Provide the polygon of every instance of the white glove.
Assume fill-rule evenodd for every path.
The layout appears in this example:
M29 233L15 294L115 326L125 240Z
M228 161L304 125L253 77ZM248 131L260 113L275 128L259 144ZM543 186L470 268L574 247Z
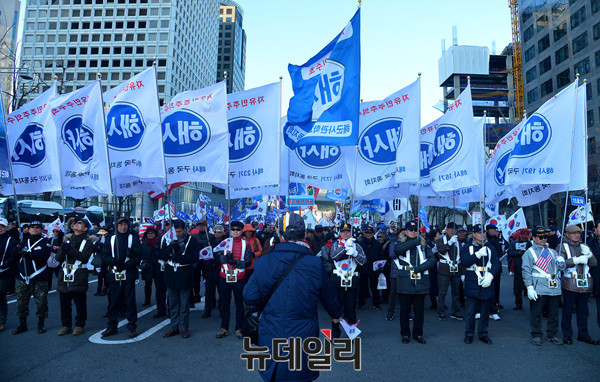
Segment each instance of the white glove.
M481 285L484 288L488 288L491 284L493 280L493 275L489 272L485 274L485 275Z
M583 256L573 257L573 263L576 264L587 264L588 258L589 257Z
M344 245L346 252L347 255L350 256L356 257L357 255L356 246L354 242L356 240L353 238L347 239Z
M533 301L537 301L538 297L538 295L533 286L528 286L527 289L527 294L529 299Z
M457 235L453 235L455 236L452 236L450 240L447 241L448 245L453 245L457 243L458 241Z
M583 255L588 258L592 256L592 253L590 249L587 245L583 244L580 245L582 254Z
M460 278L462 283L463 282L464 284L465 279L465 275L461 275Z
M476 257L479 259L480 259L484 256L487 255L486 247L485 246L476 252L475 253Z

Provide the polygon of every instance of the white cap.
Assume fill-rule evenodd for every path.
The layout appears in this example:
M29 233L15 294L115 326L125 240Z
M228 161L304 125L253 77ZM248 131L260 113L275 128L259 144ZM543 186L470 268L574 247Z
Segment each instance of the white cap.
M8 226L8 222L7 219L3 218L0 217L0 225Z

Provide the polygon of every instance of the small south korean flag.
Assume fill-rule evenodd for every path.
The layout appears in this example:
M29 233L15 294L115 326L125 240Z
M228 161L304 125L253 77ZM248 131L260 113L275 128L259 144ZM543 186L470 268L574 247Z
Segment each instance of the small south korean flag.
M224 240L216 246L213 250L214 252L223 251L231 251L232 249L232 239L230 238Z
M378 260L373 262L373 271L377 271L381 269L385 266L386 260Z
M207 246L200 251L199 258L201 260L208 260L213 259L213 250L211 246Z

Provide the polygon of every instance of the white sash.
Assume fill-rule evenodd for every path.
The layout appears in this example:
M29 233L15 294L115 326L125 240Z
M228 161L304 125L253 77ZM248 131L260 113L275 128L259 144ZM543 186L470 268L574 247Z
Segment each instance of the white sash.
M180 264L170 260L166 262L166 263L173 267L174 272L176 272L178 267L182 267L192 265L190 264ZM191 236L189 236L188 241L187 240L184 250L184 254L187 249L189 243L191 239ZM163 263L164 265L164 260Z
M567 277L572 278L576 278L577 276L577 265L573 266L575 267L571 267L566 270L565 275ZM583 264L584 272L583 276L587 282L588 277L590 268L589 267L587 263ZM566 258L568 259L572 257L568 243L563 243L564 248L567 256Z
M4 261L8 248L11 238L10 235L7 239L5 249L2 257L2 261L0 261L0 266L4 264ZM8 270L10 268L3 268L5 269L0 268L0 273Z
M42 272L47 268L47 265L45 265L41 268L38 271L35 261L31 261L34 271L31 275L27 276L27 275L20 274L23 278L25 280L26 284L29 284L30 280ZM42 240L43 240L43 237L38 240L32 245L31 246L30 239L27 240L27 246L28 244L27 252L31 252L31 249ZM25 261L24 257L21 260Z
M63 267L63 277L64 281L68 283L73 281L74 279L74 275L77 269L79 269L81 262L80 260L76 260L72 267L70 271L69 271L68 267L67 256L65 253L65 260L62 265ZM87 241L85 238L81 243L79 248L79 252L83 252L85 246Z
M237 280L238 273L245 272L245 269L232 268L234 267L234 266L227 263L226 264L222 264L221 267L223 272L226 276L226 281L229 282L236 282ZM242 261L245 255L245 252L247 243L245 239L242 239L242 253L240 261ZM224 251L224 254L230 253L232 251ZM227 277L229 275L234 275L230 277L232 278L231 279ZM235 281L233 281L233 276L235 276ZM233 247L233 242L232 244L232 249Z
M115 275L115 279L121 281L125 281L126 279L126 270L125 270L118 272L116 266L114 266L112 271ZM116 258L115 253L115 248L116 234L111 237L111 253L113 258ZM132 243L132 236L130 233L128 236L128 246L127 244L128 249L131 249ZM127 262L128 258L126 255L125 262L126 260Z
M358 276L358 272L355 271L357 267L357 263L353 260L355 259L348 257L348 269L344 271L341 264L347 260L334 261L334 267L335 265L334 273L340 277L342 286L350 282L353 276Z
M482 275L475 264L468 268L466 269L469 270L474 271L477 275L479 280L483 279L489 272L489 271L491 267L491 256L490 249L487 247L483 246L481 247L486 249L486 253L485 257L488 257L488 261L484 267L486 272ZM474 245L471 245L469 248L470 255L474 255ZM485 264L485 259L484 262Z
M417 245L417 249L419 257L419 265L425 262L426 261L424 253L421 248L421 245ZM403 260L407 262L409 265L414 267L411 262L410 257L410 250L406 252L409 254L405 256L403 256ZM401 265L398 258L397 257L394 261L399 270L401 270ZM421 273L425 274L423 275L428 275L428 270L425 271Z

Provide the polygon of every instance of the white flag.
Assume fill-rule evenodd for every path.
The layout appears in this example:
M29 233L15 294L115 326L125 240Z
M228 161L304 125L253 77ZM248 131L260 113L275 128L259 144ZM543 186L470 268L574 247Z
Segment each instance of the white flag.
M22 106L21 108L6 116L6 133L10 145L9 150L12 159L13 175L17 194L30 194L61 190L58 141L57 132L52 121L50 104L56 95L56 87L54 83L50 88L35 99ZM13 195L13 184L2 184L2 195Z
M398 217L407 212L410 207L408 202L408 198L395 198L397 199L389 200L387 203L388 210L386 212L382 217L383 221L388 224L392 221L397 221Z
M111 188L107 152L105 123L101 90L99 81L95 81L85 87L70 93L59 96L51 102L51 109L52 119L60 139L61 174L64 195L78 199L111 194Z
M262 216L266 216L268 204L269 196L264 194L260 201L254 201L254 202L248 210L247 208L247 213L246 217L255 216L255 215Z
M353 147L343 147L343 154L348 174L352 184L356 184L355 198L367 200L381 198L408 197L408 185L410 181L416 181L418 177L418 148L419 142L418 127L420 110L419 85L417 81L407 87L400 90L382 100L361 103L359 115L359 138L358 151Z
M228 147L227 108L226 85L224 81L202 89L184 92L177 95L164 107L162 114L162 136L168 184L183 182L206 182L214 184L226 184L227 180L229 153Z
M250 197L262 194L276 194L279 177L277 169L277 155L281 133L280 124L280 106L279 83L275 83L233 94L227 96L229 139L229 166L231 198Z
M310 209L307 209L303 215L301 216L304 220L306 229L314 229L317 224L318 224L316 219Z
M213 259L213 250L211 246L207 246L200 251L199 255L199 259L202 260L208 260Z
M588 221L594 221L591 206L588 202L587 206L587 210L584 206L578 207L570 213L568 221L566 225L567 226L581 224L583 224Z
M154 66L104 93L104 101L110 105L106 123L113 188L113 193L117 196L126 196L141 191L153 191L160 192L165 190L165 175L163 145L158 137L162 137L155 70Z
M575 81L540 107L536 112L527 119L520 130L513 150L507 165L505 185L515 190L519 185L526 184L540 185L545 184L568 184L570 180L571 144L573 139L577 93L577 81Z
M227 238L219 243L213 250L213 252L224 251L231 251L233 247L233 239L231 238Z
M502 231L504 238L508 241L511 235L520 229L527 228L527 225L522 207L507 219L503 226Z
M360 335L361 331L357 326L358 323L357 323L353 325L349 324L343 319L341 319L340 322L349 339L352 340L356 337Z

